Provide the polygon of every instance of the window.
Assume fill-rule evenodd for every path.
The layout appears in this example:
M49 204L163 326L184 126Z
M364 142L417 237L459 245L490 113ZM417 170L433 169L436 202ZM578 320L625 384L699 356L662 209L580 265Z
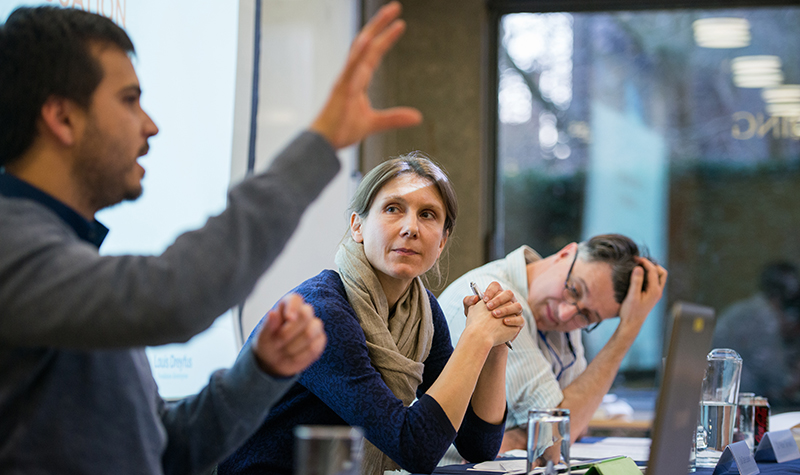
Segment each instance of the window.
M667 293L649 319L623 365L626 370L655 370L660 363L666 310L679 299L721 309L756 292L762 266L779 258L798 265L800 261L800 51L800 6L721 9L516 13L500 15L498 31L498 86L495 253L499 256L527 243L545 257L569 243L607 232L623 233L644 245L671 272ZM592 357L607 340L616 325L604 325L586 338L587 356Z

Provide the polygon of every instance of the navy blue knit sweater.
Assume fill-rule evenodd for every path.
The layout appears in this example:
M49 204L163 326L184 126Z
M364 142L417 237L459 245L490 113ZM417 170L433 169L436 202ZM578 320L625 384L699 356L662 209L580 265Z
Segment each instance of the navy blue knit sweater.
M433 316L434 334L431 351L425 362L423 381L417 390L418 402L406 408L384 383L378 371L371 365L364 335L338 274L329 269L293 289L313 307L316 315L324 321L328 343L323 355L301 375L300 379L273 408L258 431L238 450L219 466L219 474L291 474L293 467L293 428L297 425L348 425L361 427L367 439L406 470L415 473L430 473L453 441L464 459L475 462L495 458L503 438L504 424L492 425L478 418L470 408L457 434L445 413L436 401L424 394L441 372L453 351L446 320L434 296L429 293Z

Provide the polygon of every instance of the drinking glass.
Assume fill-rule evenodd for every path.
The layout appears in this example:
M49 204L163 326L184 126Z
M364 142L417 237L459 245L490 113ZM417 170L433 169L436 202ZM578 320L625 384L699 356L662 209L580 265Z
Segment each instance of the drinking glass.
M733 442L734 429L737 410L739 388L742 364L742 358L733 349L713 349L707 356L707 365L702 385L702 392L700 404L695 442L695 463L697 468L714 468L727 445Z
M297 426L294 431L295 439L294 463L295 467L294 475L359 475L363 450L363 433L359 428L346 426Z
M526 473L531 474L536 467L545 467L544 474L549 475L560 473L570 474L569 452L570 440L569 409L548 408L546 409L531 409L528 414L527 466Z
M755 419L754 403L755 393L739 393L738 399L737 412L734 430L733 441L736 442L743 440L747 442L748 446L753 453L754 449Z

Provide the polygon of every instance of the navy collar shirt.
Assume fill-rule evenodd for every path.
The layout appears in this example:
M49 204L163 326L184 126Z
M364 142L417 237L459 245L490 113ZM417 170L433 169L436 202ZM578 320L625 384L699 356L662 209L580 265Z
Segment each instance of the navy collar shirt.
M10 198L28 199L39 203L52 211L75 231L79 238L99 248L109 231L106 227L96 220L89 221L65 204L26 182L4 172L0 172L0 195Z

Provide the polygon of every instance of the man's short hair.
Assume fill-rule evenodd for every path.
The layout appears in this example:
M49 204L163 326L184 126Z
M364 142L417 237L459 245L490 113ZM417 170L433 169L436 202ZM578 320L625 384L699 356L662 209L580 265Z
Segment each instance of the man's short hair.
M640 251L636 243L626 236L615 234L604 234L595 236L579 244L579 257L588 262L606 262L612 267L612 280L615 300L618 304L623 302L628 292L632 271L638 264L634 258L640 255ZM642 289L647 287L647 276L645 272ZM640 257L648 257L644 255Z
M45 6L36 8L24 7L16 9L0 27L0 168L24 154L32 144L36 136L36 122L47 99L53 95L72 100L84 108L88 108L93 93L103 78L102 67L89 50L91 45L114 46L131 55L134 51L133 44L125 31L108 18L78 9Z

